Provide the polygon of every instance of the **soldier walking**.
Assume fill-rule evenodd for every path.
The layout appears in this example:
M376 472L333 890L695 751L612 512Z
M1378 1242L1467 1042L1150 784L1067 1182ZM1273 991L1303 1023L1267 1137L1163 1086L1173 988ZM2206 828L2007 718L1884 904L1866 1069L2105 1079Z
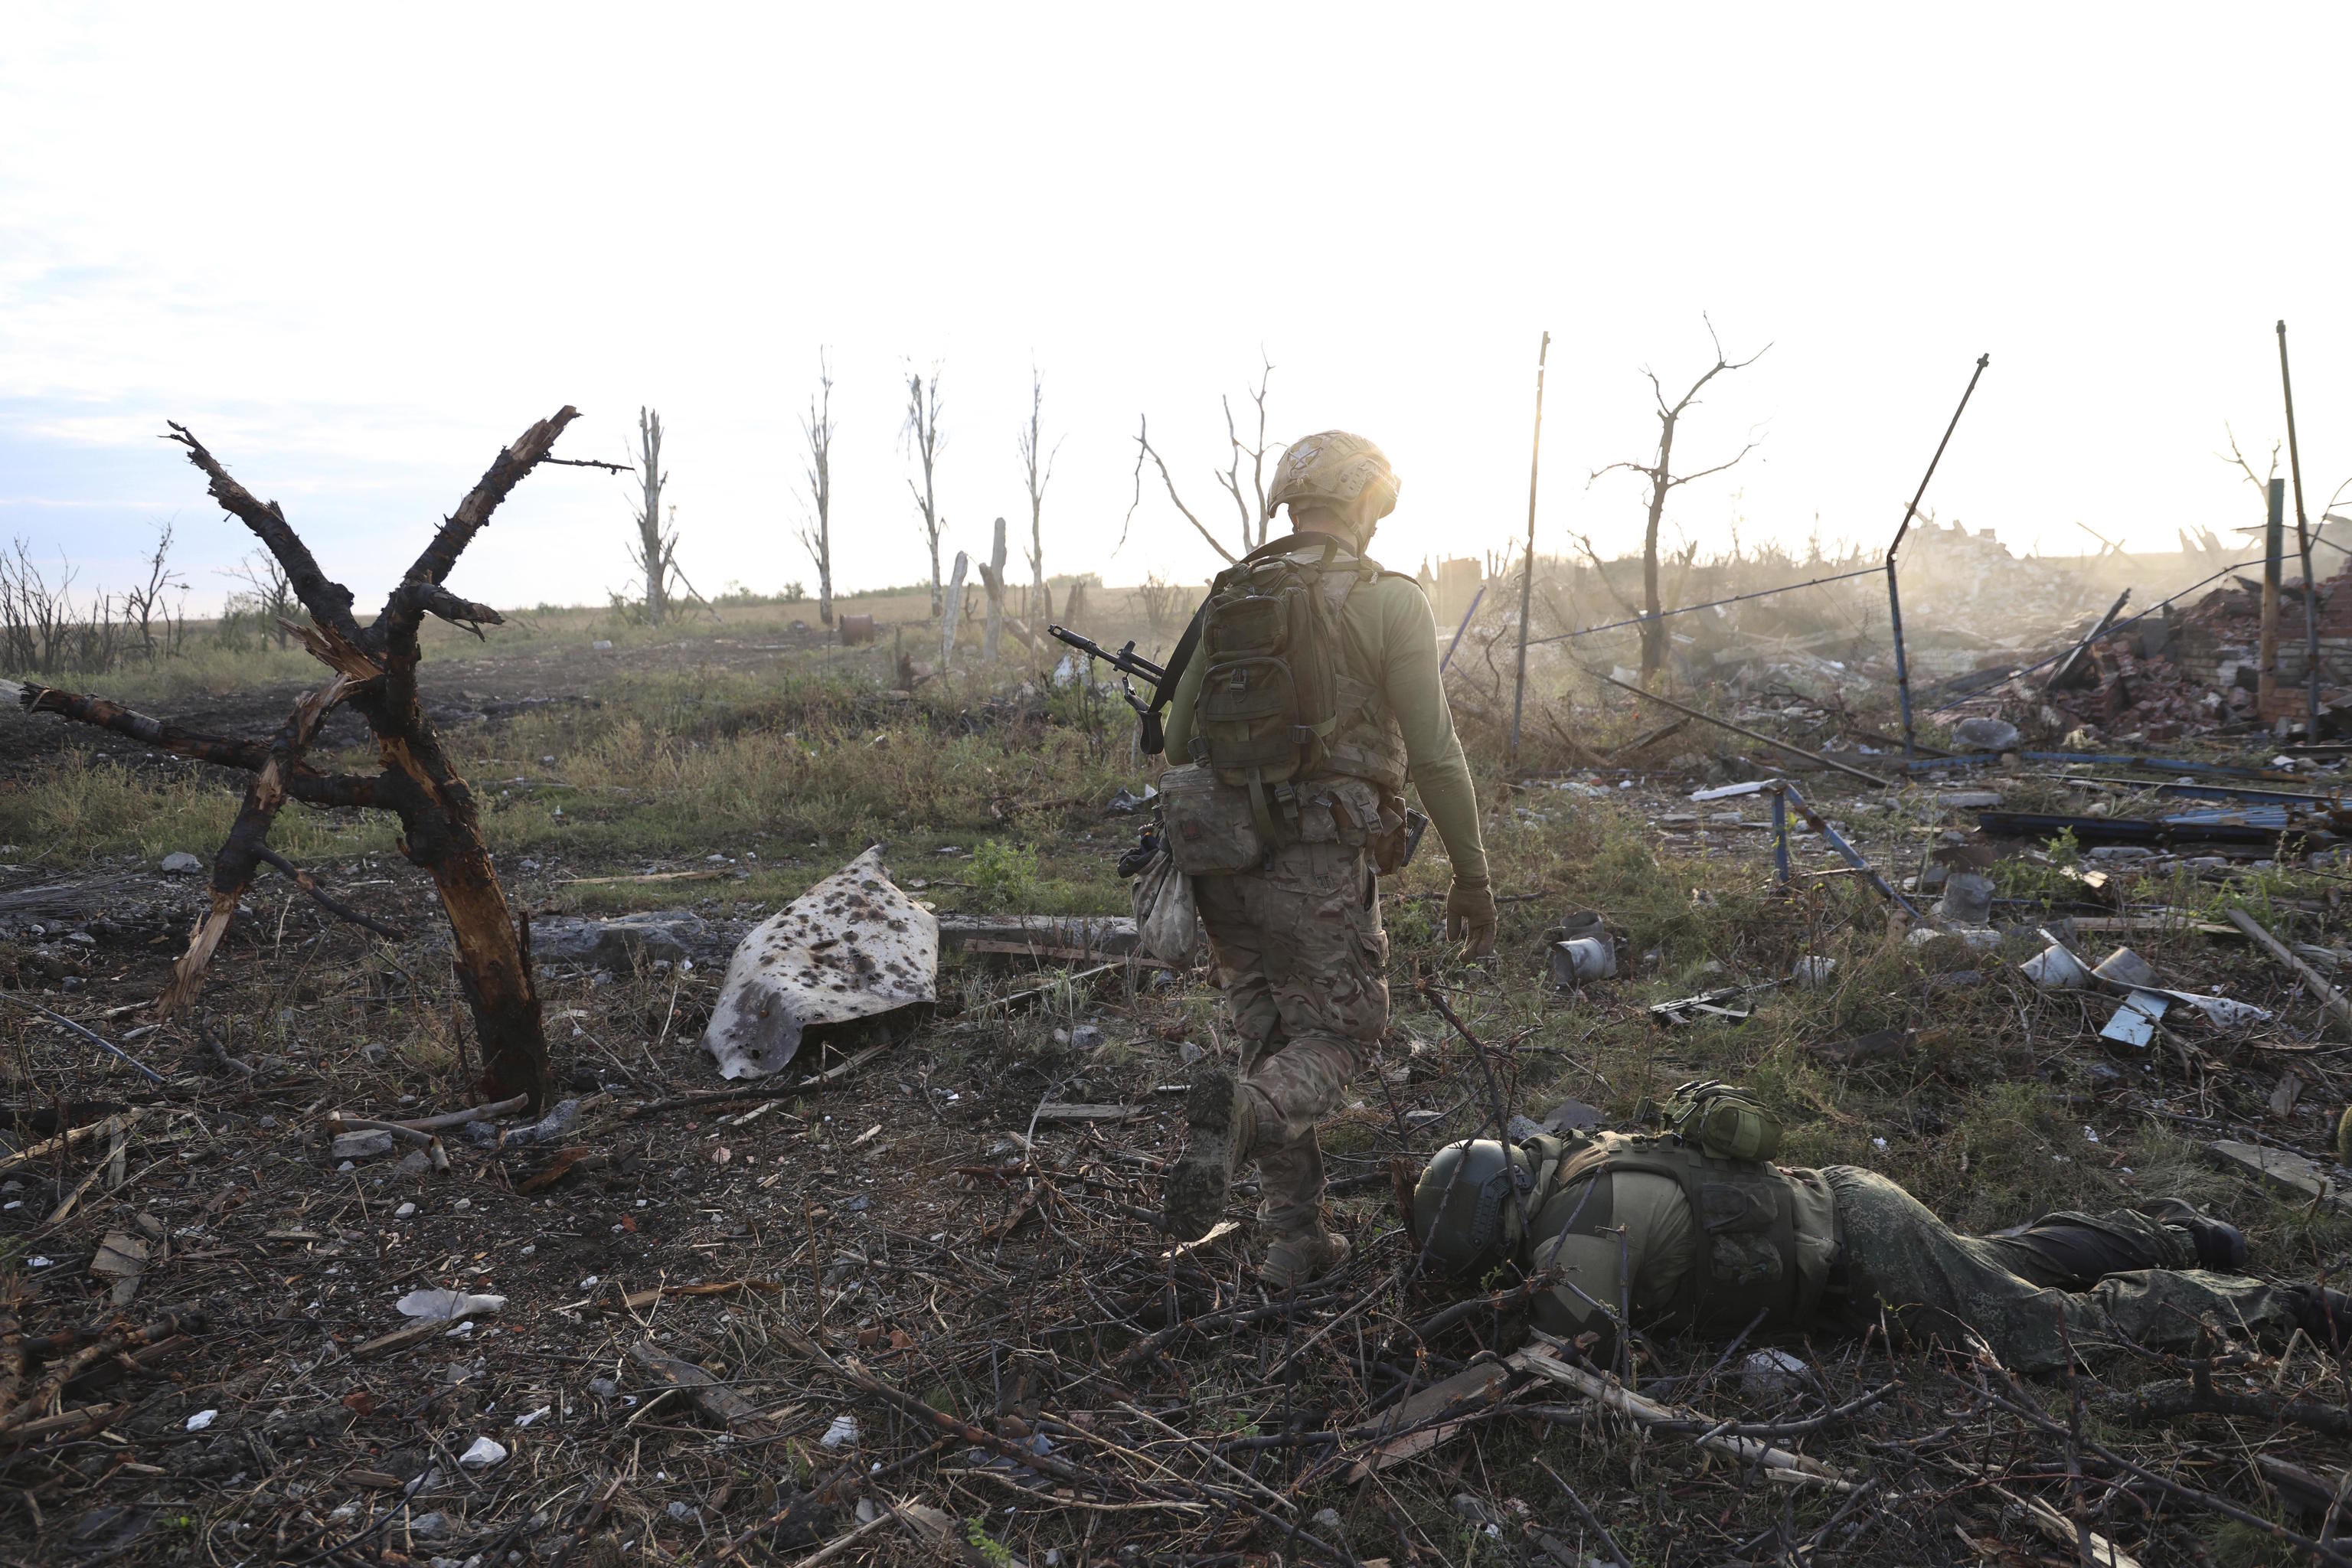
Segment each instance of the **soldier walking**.
M1474 785L1446 705L1432 610L1413 578L1384 570L1366 553L1375 529L1396 504L1399 484L1381 450L1362 437L1332 430L1297 441L1279 458L1266 516L1287 505L1291 528L1223 572L1170 661L1172 699L1164 734L1172 766L1161 781L1163 835L1176 869L1191 878L1226 1004L1244 1047L1240 1072L1213 1067L1194 1079L1187 1103L1188 1142L1165 1183L1163 1223L1181 1239L1203 1235L1226 1208L1235 1173L1254 1160L1262 1179L1261 1219L1272 1234L1260 1278L1286 1289L1339 1265L1349 1247L1323 1223L1325 1180L1316 1126L1332 1114L1388 1022L1387 949L1378 902L1377 877L1400 869L1410 850L1403 788L1412 780L1452 862L1446 931L1479 957L1492 952L1497 922Z

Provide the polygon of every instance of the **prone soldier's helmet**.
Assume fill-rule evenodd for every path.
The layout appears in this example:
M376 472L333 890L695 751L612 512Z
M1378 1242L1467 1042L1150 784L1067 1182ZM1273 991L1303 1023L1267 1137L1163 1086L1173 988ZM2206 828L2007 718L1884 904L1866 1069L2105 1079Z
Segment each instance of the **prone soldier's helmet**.
M1281 455L1265 504L1268 519L1286 504L1297 508L1323 507L1344 513L1370 487L1379 491L1370 521L1375 523L1394 510L1401 485L1382 450L1368 439L1344 431L1324 431L1294 442Z
M1532 1202L1538 1176L1534 1160L1527 1151L1486 1138L1448 1144L1433 1156L1421 1175L1413 1194L1414 1229L1431 1261L1444 1274L1475 1279L1505 1262L1522 1236L1521 1204Z

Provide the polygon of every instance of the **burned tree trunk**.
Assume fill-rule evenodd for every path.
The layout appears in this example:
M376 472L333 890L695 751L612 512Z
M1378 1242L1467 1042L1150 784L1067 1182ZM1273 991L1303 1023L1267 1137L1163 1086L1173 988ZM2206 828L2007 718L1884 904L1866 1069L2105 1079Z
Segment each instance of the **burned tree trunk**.
M459 598L442 586L459 555L520 479L548 457L556 437L578 413L567 405L504 448L416 560L374 620L364 627L352 616L352 594L326 576L275 502L262 502L238 483L187 430L174 424L172 437L207 477L213 499L252 529L283 570L311 622L289 627L335 675L327 684L303 697L272 741L261 742L203 735L95 698L27 683L19 694L23 706L119 732L176 754L254 773L242 808L215 862L210 902L156 1007L159 1019L173 1016L192 1003L240 900L262 862L285 871L330 908L344 912L265 842L284 801L392 810L402 819L402 853L432 875L456 942L457 978L476 1020L485 1069L481 1090L490 1100L526 1094L536 1110L548 1097L549 1068L525 918L517 921L497 880L470 790L450 763L417 698L418 631L427 613L472 631L502 619L494 609ZM383 771L372 776L320 774L305 755L325 716L340 702L360 711L375 737Z

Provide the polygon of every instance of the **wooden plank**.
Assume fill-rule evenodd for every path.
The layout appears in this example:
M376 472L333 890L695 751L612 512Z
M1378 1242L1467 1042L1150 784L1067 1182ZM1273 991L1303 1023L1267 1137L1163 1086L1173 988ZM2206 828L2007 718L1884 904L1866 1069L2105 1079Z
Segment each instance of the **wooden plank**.
M631 885L718 879L736 874L729 870L715 868L698 868L669 872L559 879L559 884L572 886L625 884Z
M2233 908L2225 912L2231 924L2299 976L2306 989L2321 1002L2324 1008L2347 1034L2352 1034L2352 1005L2306 962L2287 948L2243 910Z
M1512 1375L1514 1369L1499 1362L1471 1367L1411 1396L1391 1413L1391 1425L1399 1429L1410 1427L1458 1404L1466 1405L1483 1394L1489 1394ZM1463 1421L1447 1421L1383 1442L1352 1466L1345 1479L1352 1484L1427 1451L1448 1440L1462 1428Z
M2233 926L2207 921L2141 916L2071 917L2066 923L2075 933L2122 933L2143 932L2184 933L2228 937L2241 934Z
M1046 1101L1038 1107L1035 1115L1036 1121L1124 1121L1143 1114L1148 1108L1137 1105L1097 1104Z
M2307 1203L2324 1203L2352 1215L2352 1198L2317 1163L2291 1152L2223 1139L2207 1145L2208 1152L2222 1164L2246 1173Z

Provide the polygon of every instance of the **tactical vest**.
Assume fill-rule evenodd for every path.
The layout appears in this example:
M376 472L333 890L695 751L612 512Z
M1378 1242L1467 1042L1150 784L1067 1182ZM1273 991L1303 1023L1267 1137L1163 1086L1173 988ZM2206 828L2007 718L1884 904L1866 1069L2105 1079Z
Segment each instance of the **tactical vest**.
M1200 656L1207 661L1194 712L1193 759L1210 766L1223 783L1247 788L1260 832L1270 845L1285 838L1275 820L1277 786L1318 773L1339 773L1368 779L1393 796L1403 789L1407 759L1401 729L1370 677L1376 662L1347 630L1345 610L1355 591L1385 574L1377 563L1349 554L1332 538L1301 542L1295 535L1253 552L1215 578L1201 614Z
M1680 1183L1689 1205L1694 1228L1692 1262L1665 1316L1644 1328L1663 1335L1689 1331L1718 1339L1738 1334L1762 1311L1766 1316L1759 1332L1801 1327L1811 1317L1819 1289L1807 1289L1797 1262L1794 1194L1775 1167L1755 1161L1717 1157L1671 1133L1637 1135L1606 1132L1563 1146L1549 1170L1540 1170L1530 1216L1553 1197L1591 1176L1594 1184L1564 1225L1535 1218L1540 1234L1530 1239L1528 1263L1540 1268L1555 1236L1602 1236L1613 1226L1613 1184L1597 1179L1621 1173L1655 1174Z

